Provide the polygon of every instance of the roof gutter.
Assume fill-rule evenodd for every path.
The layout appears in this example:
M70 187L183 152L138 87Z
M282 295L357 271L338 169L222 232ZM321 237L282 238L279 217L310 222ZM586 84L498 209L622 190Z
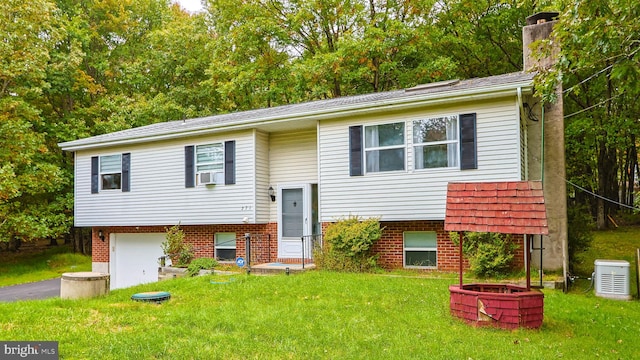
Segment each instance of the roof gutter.
M256 126L301 120L319 120L332 119L376 112L413 109L418 107L433 106L454 101L476 101L515 95L521 96L522 88L529 92L533 89L531 81L522 81L522 82L478 89L464 90L442 93L409 96L401 99L393 99L342 106L310 112L306 112L282 115L231 123L224 123L217 125L207 125L200 128L194 128L172 131L156 135L139 135L111 141L107 140L74 145L78 140L58 144L64 151L74 151L90 149L159 141L210 134L225 131L233 131L249 129Z

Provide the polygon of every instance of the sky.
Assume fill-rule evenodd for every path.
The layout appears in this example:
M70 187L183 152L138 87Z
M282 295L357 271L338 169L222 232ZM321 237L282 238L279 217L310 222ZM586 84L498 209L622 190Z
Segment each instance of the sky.
M174 3L177 3L181 5L181 7L191 12L196 12L202 9L202 7L201 0L173 0Z

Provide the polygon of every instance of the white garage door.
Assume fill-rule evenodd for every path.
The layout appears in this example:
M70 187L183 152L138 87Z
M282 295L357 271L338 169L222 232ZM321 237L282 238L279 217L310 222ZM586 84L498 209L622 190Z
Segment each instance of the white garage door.
M113 289L123 288L145 283L156 282L158 279L158 258L164 255L161 246L162 243L165 239L165 233L135 234L116 233L111 235L110 278L110 288Z

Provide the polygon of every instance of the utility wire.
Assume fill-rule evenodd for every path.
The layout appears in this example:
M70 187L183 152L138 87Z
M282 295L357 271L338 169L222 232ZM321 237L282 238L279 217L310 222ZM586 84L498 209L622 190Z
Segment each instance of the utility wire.
M622 93L621 93L609 98L604 100L596 104L583 109L573 113L564 116L565 119L581 113L592 109L610 101L611 101L620 96L624 94Z
M572 90L576 87L583 84L592 79L596 77L602 73L612 68L618 61L614 63L595 73L585 79L574 85L564 90L563 89L563 94L568 92Z
M613 204L617 205L634 210L639 211L640 211L640 208L638 208L613 200L607 198L590 191L566 179L564 179L564 181L573 186L593 196ZM555 175L558 176L560 175Z
M640 52L640 46L639 48L635 50L628 54L623 54L617 55L621 57L620 58L610 65L593 74L576 84L564 90L563 89L563 94L568 92L572 90L574 88L585 83L590 80L596 77L602 73L610 69L617 64L626 58L628 58L633 57L639 50Z

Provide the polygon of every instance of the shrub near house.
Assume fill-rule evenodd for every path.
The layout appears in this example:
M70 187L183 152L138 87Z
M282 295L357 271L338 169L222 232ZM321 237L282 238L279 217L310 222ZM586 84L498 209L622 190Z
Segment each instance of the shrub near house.
M377 267L376 260L378 256L372 253L372 248L376 241L380 239L382 232L378 218L373 218L362 220L357 217L350 217L338 221L327 226L324 237L326 244L324 248L317 250L314 256L318 267L330 270L337 270L359 272L372 270Z

